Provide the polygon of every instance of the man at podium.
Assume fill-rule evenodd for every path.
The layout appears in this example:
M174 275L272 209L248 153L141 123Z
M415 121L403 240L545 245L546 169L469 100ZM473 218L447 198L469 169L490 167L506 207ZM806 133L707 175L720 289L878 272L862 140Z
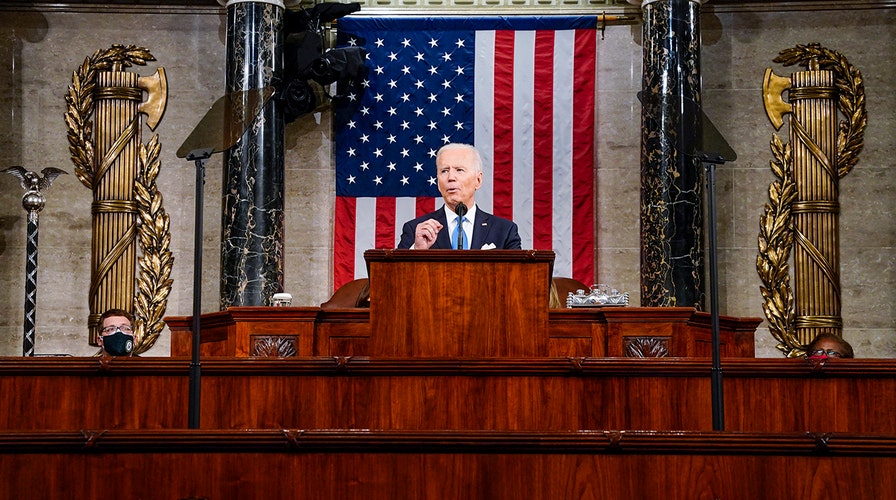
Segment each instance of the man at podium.
M398 249L521 249L521 241L516 223L485 212L477 207L474 200L475 193L482 185L482 161L480 153L471 144L450 143L440 148L436 156L438 186L445 203L440 209L404 223Z

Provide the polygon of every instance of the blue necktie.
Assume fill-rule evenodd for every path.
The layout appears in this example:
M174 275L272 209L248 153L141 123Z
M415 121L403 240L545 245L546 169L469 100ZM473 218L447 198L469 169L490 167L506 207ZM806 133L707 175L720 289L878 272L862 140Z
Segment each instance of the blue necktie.
M455 249L468 249L469 245L465 237L465 233L463 232L462 223L467 220L466 217L461 218L460 216L456 216L457 224L452 236L452 247Z

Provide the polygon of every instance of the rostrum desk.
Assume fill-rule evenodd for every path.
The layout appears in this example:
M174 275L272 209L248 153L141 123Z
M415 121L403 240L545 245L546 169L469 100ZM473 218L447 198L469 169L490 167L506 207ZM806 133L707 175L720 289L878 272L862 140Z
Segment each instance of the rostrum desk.
M596 308L548 309L553 251L451 250L372 250L365 252L370 274L370 308L323 311L316 307L232 307L227 310L203 315L200 323L202 356L280 356L468 357L709 357L712 339L710 316L691 307L667 308L605 307ZM721 353L727 357L753 357L753 335L761 319L720 317ZM165 319L172 333L172 356L190 356L192 318L170 317Z
M888 498L896 488L896 365L892 360L836 360L826 365L795 359L752 359L752 339L758 318L722 318L725 432L712 432L708 316L688 308L611 308L547 310L550 256L543 252L467 254L464 262L457 253L369 251L371 310L322 311L313 307L240 307L202 315L201 429L187 429L190 318L167 318L173 337L171 358L12 358L0 363L0 392L5 408L0 414L0 498L53 498L75 490L78 498L454 498L575 499L600 498Z

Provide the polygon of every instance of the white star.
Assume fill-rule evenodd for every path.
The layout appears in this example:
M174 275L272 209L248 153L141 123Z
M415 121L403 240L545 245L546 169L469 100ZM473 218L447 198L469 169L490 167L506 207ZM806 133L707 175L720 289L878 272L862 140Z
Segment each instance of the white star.
M376 121L373 125L377 130L382 129L383 125L384 124L380 121Z
M455 71L457 75L461 75L464 74L465 69L461 66L457 66L455 70Z
M455 45L459 48L464 47L465 45L465 41L462 39L458 39L455 43Z
M414 169L419 172L420 171L422 171L423 167L423 165L419 162L418 162L414 165Z
M370 111L368 107L365 106L359 109L362 115L368 115Z
M430 75L434 75L438 73L437 67L435 66L431 66L429 70Z
M401 42L404 47L409 47L411 43L409 39L406 38Z
M423 141L423 139L421 135L417 135L414 139L414 140L417 144L421 144Z
M417 107L414 111L414 113L418 116L422 116L423 114L423 109L419 107Z
M373 181L374 181L374 183L378 185L382 184L382 179L380 176L376 176Z
M432 121L429 122L428 126L430 130L434 130L438 127L437 126L436 122Z
M383 74L384 70L385 69L381 66L377 66L374 70L377 74Z
M410 98L409 94L407 93L403 93L401 97L402 101L404 102L408 102Z
M360 139L361 142L365 143L369 142L369 136L366 134L362 134L359 139Z
M429 156L431 157L435 157L437 152L435 149L430 149L428 153Z
M415 85L418 89L423 88L424 84L424 82L420 80L418 80L415 84Z
M356 152L354 148L349 148L346 152L350 157L354 157Z
M381 102L383 101L383 97L382 93L379 93L375 94L374 98L377 102Z
M415 58L418 62L422 61L424 58L424 57L423 53L420 52L419 51L415 57Z
M366 171L369 167L369 163L365 161L360 164L361 171L362 170Z
M364 79L361 83L361 85L365 88L369 88L370 83L368 79Z
M403 74L408 74L410 73L410 69L408 66L404 66L401 71L402 71Z
M375 45L380 48L382 48L384 44L384 42L382 38L376 40Z
M464 96L461 94L457 94L455 98L456 102L458 102L459 103L464 101Z
M436 185L436 179L434 177L430 177L428 181L429 184L432 185Z
M383 153L381 148L378 148L374 150L374 155L377 157L381 157Z
M394 62L397 58L397 54L396 54L393 52L391 52L388 56L389 59Z
M464 127L463 123L459 121L457 122L456 122L455 126L457 130L462 130Z
M396 169L396 165L394 162L390 162L387 166L387 168L391 171L395 171Z
M443 135L442 140L442 142L446 144L450 142L451 139L450 138L448 135Z
M451 85L450 81L446 80L444 80L442 84L442 86L446 89L450 88L451 86Z
M443 116L447 116L451 115L451 111L450 110L448 107L444 107L442 111Z
M430 40L429 45L433 48L437 47L438 45L438 41L434 38Z
M410 153L409 152L407 148L403 148L400 154L403 156L401 157L408 157Z
M350 128L355 128L356 124L356 122L352 120L348 122L347 125Z
M351 46L356 46L357 44L357 40L353 37L349 39L348 44Z
M409 183L409 179L407 176L403 176L401 180L401 183L404 185L408 185Z
M430 102L431 103L435 102L437 100L437 96L434 94L432 92L428 98L428 99Z
M397 113L397 111L395 107L389 107L388 111L387 111L390 116L395 116Z
M402 121L401 125L400 125L403 130L405 130L409 129L410 126L408 121L404 120L406 121Z
M397 87L397 82L393 79L388 82L388 86L393 89Z
M394 134L390 134L387 138L387 141L390 143L394 144L396 141L396 137Z
M354 176L350 176L346 179L350 184L354 184L355 182L355 178Z
M349 101L350 101L354 102L356 99L356 95L353 93L349 93L347 97L348 97Z
M445 52L442 57L445 62L446 60L446 62L451 60L451 54L447 52Z

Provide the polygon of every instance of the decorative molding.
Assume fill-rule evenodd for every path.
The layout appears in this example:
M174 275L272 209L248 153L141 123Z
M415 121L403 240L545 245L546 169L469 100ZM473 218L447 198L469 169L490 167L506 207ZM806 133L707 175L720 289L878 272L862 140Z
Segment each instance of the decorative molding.
M640 8L623 0L361 0L362 12L374 11L381 15L443 14L489 14L499 12L527 13L531 12L560 14L587 13L627 14L640 13ZM0 3L0 11L27 11L85 13L164 14L197 15L223 15L227 10L215 0L157 0L152 4L133 4L131 0L79 0L57 1L47 0L25 1L14 1ZM713 0L700 7L703 11L715 13L801 11L891 9L896 8L896 0L813 1L809 0L786 2L739 0ZM290 4L289 9L308 8L314 5L314 0L303 0L296 5Z
M636 358L647 358L670 357L668 345L670 337L625 337L623 340L623 351L625 357Z
M297 357L297 346L298 336L259 336L253 335L252 340L250 357Z

